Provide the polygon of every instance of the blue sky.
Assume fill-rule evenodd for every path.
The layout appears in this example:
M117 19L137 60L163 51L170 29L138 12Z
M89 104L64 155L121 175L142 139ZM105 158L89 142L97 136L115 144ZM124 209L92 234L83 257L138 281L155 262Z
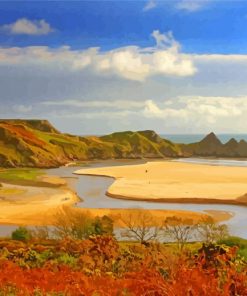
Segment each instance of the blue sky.
M100 134L120 130L154 129L161 133L206 133L212 130L219 133L229 132L242 133L247 132L245 118L247 110L247 13L247 1L180 0L162 1L142 1L12 1L0 2L0 72L1 102L0 117L35 118L47 118L63 131L82 134Z
M56 47L67 44L74 48L85 48L97 45L104 50L135 44L144 47L154 44L149 33L157 29L163 32L172 30L174 35L183 45L183 51L193 53L247 53L247 30L245 30L247 19L247 1L209 1L187 1L191 2L202 2L201 7L194 11L182 9L176 9L176 5L179 1L171 0L169 1L156 1L156 7L149 10L144 9L147 1L30 1L26 2L22 1L15 2L9 1L0 3L0 17L2 25L15 22L16 20L24 17L31 20L45 19L56 31L51 34L34 38L29 36L8 36L1 34L0 39L1 45L9 46L48 45L52 47Z

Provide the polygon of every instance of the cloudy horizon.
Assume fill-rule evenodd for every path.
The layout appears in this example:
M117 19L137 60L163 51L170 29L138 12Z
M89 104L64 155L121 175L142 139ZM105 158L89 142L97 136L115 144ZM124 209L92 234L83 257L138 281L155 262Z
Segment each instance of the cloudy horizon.
M1 10L0 37L0 84L2 92L0 114L0 118L41 118L48 119L61 131L76 134L104 134L116 131L152 129L162 134L196 134L212 132L219 133L247 133L246 122L247 104L247 33L242 29L247 23L247 8L242 1L185 0L161 1L152 0L127 2L115 1L100 2L88 1L70 3L66 2L53 2L35 3L20 1L8 3L0 3Z

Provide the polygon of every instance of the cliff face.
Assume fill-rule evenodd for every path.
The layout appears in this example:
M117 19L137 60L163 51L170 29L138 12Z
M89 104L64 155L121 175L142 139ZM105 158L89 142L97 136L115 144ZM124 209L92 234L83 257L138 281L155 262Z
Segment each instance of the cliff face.
M0 166L5 167L55 167L67 163L71 161L99 159L124 158L158 158L183 156L179 146L161 138L153 131L131 132L126 132L116 133L101 137L82 137L59 133L47 120L0 120Z
M81 137L61 133L46 120L0 120L0 167L40 167L44 168L60 166L72 161L100 159L133 158L153 158L176 157L205 156L238 157L247 157L247 142L243 141L238 142L232 138L226 145L221 143L215 134L211 133L199 142L190 144L176 144L162 138L153 131L148 130L135 132L129 131L115 133L100 137Z

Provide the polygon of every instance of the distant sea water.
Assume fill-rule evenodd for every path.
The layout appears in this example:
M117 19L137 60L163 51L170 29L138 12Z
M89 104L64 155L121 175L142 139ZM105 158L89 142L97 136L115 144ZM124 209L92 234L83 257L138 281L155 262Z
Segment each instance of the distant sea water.
M206 135L207 134L161 134L160 136L163 138L167 139L175 143L183 143L185 144L197 142L202 140ZM232 138L236 139L238 141L242 140L242 139L247 141L247 134L216 134L216 135L222 143L226 143L228 141Z

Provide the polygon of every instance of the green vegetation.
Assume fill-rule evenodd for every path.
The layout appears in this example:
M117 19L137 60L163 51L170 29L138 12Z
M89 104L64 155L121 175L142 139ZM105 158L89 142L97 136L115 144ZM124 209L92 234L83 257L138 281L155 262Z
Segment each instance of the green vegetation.
M113 237L109 235L93 235L86 239L76 240L69 237L57 240L51 239L42 240L35 237L28 241L0 240L0 295L11 295L15 296L22 295L30 296L35 295L77 296L82 295L115 296L119 295L134 296L154 295L161 296L175 295L180 296L188 295L195 296L220 296L247 295L247 270L246 262L237 255L235 247L228 247L212 244L194 245L193 253L188 249L178 252L174 245L155 242L145 245L138 243L120 243Z
M247 240L239 237L230 236L226 238L219 241L218 240L218 244L222 244L230 247L234 247L234 246L238 247L238 254L243 257L247 260Z
M212 133L199 142L186 145L173 143L170 141L163 139L153 131L149 130L134 132L130 131L114 133L106 136L98 137L93 136L89 137L82 137L59 133L47 120L0 120L0 167L34 167L43 168L56 167L74 161L81 161L97 159L128 159L178 157L201 156L247 157L247 143L244 141L237 142L232 140L225 144L222 144L213 133Z
M27 228L19 226L21 227L18 228L14 231L13 231L11 236L13 240L23 241L27 241L31 239L31 234L29 230Z
M115 133L107 136L99 137L80 137L59 133L49 122L40 120L0 120L0 166L5 167L36 167L40 168L51 167L56 167L74 161L81 161L97 159L132 158L153 158L174 157L182 155L179 145L174 144L169 141L161 139L154 131L127 132Z
M109 235L113 235L113 222L108 216L98 217L94 217L88 212L82 212L76 209L64 206L56 215L54 218L54 229L53 234L55 237L62 238L70 237L74 239L84 239L89 237L92 235L101 235L105 234Z
M64 207L59 214L54 217L54 226L51 230L47 227L40 227L31 232L24 227L19 227L12 235L12 239L0 239L0 295L43 295L99 295L103 296L116 295L136 296L153 295L166 296L171 295L182 296L186 295L217 296L247 295L247 270L246 260L238 251L246 250L247 241L234 237L225 237L217 244L211 242L218 238L217 224L212 227L212 221L203 221L207 226L201 230L203 241L192 243L186 240L190 237L192 229L191 221L178 219L174 217L164 220L163 230L166 234L168 243L160 242L149 231L153 221L152 216L148 215L129 216L124 219L130 233L135 235L138 241L117 241L113 232L113 222L108 216L94 217L88 212L82 212L78 209ZM169 243L172 238L175 243ZM139 223L132 223L138 219ZM218 227L220 234L222 229ZM14 273L14 277L8 276Z
M26 168L27 169L21 168L11 168L9 169L4 169L0 170L0 180L3 181L28 181L35 180L40 176L44 174L45 173L41 170L37 169L32 168L34 169Z
M56 187L60 185L58 184L51 184L51 183L41 179L41 177L46 173L40 169L32 168L2 168L4 169L0 169L0 181L4 183L12 184L17 185L35 186L39 186ZM21 193L21 189L11 188L13 189L7 188L9 189L3 188L1 189L2 193L7 194L14 194Z

